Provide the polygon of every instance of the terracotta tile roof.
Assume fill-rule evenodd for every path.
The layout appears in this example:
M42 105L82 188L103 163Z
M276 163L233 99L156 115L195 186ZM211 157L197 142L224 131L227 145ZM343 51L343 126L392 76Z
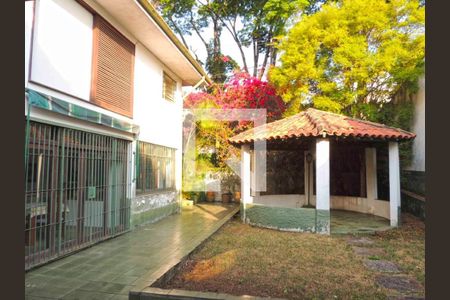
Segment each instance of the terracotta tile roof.
M229 139L230 142L236 144L250 143L256 140L276 140L303 137L312 137L339 136L355 138L366 138L382 140L407 140L415 138L415 134L396 128L391 127L381 124L352 118L345 116L310 108L305 111L290 117L270 123L264 125L245 131Z

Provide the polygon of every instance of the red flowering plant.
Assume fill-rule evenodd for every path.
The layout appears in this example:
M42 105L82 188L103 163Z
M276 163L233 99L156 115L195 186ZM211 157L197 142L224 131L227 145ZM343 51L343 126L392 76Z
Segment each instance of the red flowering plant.
M265 81L263 81L244 72L236 72L222 85L216 84L210 87L208 92L202 92L192 93L187 96L184 102L184 108L209 108L232 109L266 109L267 123L280 118L285 110L285 106L280 96L278 96L273 85ZM213 148L214 152L207 159L211 163L211 167L218 168L223 170L227 169L226 162L229 157L240 157L239 151L228 143L228 139L238 133L253 126L252 121L200 121L197 122L196 139L196 143L197 153L205 153L204 149ZM199 154L198 159L203 160L205 159L204 155ZM239 119L239 113L237 113L235 118ZM200 165L204 166L206 164L202 163Z
M282 115L285 110L285 105L281 97L277 95L275 87L268 82L264 81L252 76L245 72L236 72L223 86L223 90L220 95L216 100L219 107L226 109L266 109L267 119L267 123L281 118ZM253 125L249 122L244 122L235 123L234 133L235 133L245 130Z

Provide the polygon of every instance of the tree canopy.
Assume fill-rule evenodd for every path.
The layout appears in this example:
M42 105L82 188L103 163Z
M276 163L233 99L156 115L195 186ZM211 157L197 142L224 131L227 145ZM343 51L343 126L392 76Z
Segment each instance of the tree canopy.
M396 93L403 88L414 88L418 78L424 71L425 58L424 7L416 0L345 0L341 1L328 1L318 12L303 16L301 21L296 24L278 46L282 53L280 66L272 69L269 75L270 80L276 85L280 94L287 105L286 115L295 114L305 107L312 106L319 109L341 113L354 114L361 105L370 104L381 105L391 100Z
M275 40L281 35L285 34L290 21L298 15L309 2L315 2L320 0L311 1L305 0L223 0L154 0L153 2L169 25L181 38L186 47L190 46L185 37L195 34L199 37L205 47L207 55L206 61L202 62L213 79L220 83L224 82L231 69L238 66L231 57L224 58L221 47L221 37L223 30L228 31L239 51L242 61L241 69L261 79L268 65L274 65L277 58L277 50L274 46ZM247 57L244 49L251 46L253 57ZM206 30L210 25L212 33Z

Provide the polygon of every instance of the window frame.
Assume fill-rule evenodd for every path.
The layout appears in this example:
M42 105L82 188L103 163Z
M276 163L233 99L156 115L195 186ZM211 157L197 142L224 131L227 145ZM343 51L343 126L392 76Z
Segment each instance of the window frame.
M175 173L176 169L176 154L175 156L176 149L169 147L141 141L137 141L136 146L136 196L140 196L164 192L171 191L176 191ZM167 163L171 164L169 175L167 172ZM147 162L150 162L150 169L148 166ZM160 188L160 184L165 186ZM147 177L151 175L151 179ZM148 183L150 187L147 187Z

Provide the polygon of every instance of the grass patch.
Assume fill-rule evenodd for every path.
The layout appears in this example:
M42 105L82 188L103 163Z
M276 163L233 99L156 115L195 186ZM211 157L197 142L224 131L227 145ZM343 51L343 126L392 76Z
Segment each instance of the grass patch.
M423 287L425 284L425 224L419 219L409 214L402 214L402 223L400 227L395 229L376 233L372 239L375 241L374 246L379 247L384 249L386 253L383 257L383 259L389 260L397 264L402 270L405 273L416 279Z
M219 292L234 295L249 295L265 297L279 297L291 299L387 299L386 290L375 285L375 273L367 269L362 262L362 258L354 254L352 248L346 241L347 236L329 236L310 233L301 233L283 232L244 225L238 220L232 220L226 224L189 258L184 266L170 281L158 286L167 289L172 288L198 291ZM389 259L416 276L423 285L424 273L424 233L415 232L407 220L402 228L371 235L368 237L376 242L368 247L382 247L386 252L386 258L373 255L371 259Z
M367 257L369 258L367 259L372 260L380 260L380 257L372 255Z

